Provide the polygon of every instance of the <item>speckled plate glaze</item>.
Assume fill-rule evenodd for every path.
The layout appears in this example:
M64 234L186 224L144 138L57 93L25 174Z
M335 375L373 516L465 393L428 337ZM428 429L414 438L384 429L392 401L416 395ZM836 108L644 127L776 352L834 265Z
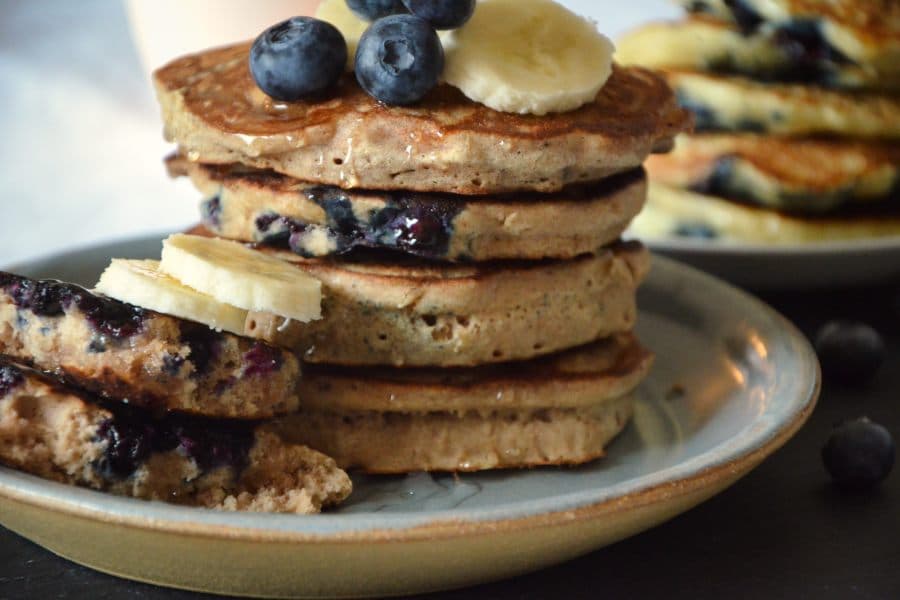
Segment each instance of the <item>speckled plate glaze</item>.
M871 284L888 281L900 277L900 237L789 246L772 246L676 239L644 239L645 244L653 251L686 263L737 285L757 290L802 289Z
M661 523L724 490L782 445L799 429L812 411L819 389L819 369L808 343L787 321L755 299L708 276L660 257L640 296L641 315L638 333L659 358L652 375L642 388L633 423L612 446L608 458L580 468L547 468L454 476L356 477L354 495L338 510L314 517L227 513L125 499L61 485L0 468L0 523L69 559L109 573L168 586L249 596L324 598L408 594L458 587L514 576L576 557ZM91 285L111 256L138 257L157 256L160 237L90 248L19 266L16 270L31 276L64 278Z

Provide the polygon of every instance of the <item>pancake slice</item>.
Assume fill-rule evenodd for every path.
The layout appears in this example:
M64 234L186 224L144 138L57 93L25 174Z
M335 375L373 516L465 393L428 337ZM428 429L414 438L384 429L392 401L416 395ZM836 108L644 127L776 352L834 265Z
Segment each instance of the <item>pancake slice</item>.
M0 462L40 477L131 497L219 509L309 514L347 498L351 489L350 479L330 458L302 445L286 444L274 434L250 422L211 420L172 414L156 419L147 411L124 405L102 405L97 397L64 385L48 376L0 359Z
M277 420L272 427L291 442L307 444L334 457L340 465L375 473L395 473L411 471L471 471L484 469L530 467L549 464L580 464L604 455L606 446L625 426L632 414L635 388L645 378L653 359L631 334L624 334L558 355L522 363L466 369L351 369L315 366L302 391L306 402L300 413Z
M571 187L553 194L520 193L503 196L464 196L434 193L357 191L312 184L275 173L236 165L204 165L174 155L166 161L171 175L189 177L205 198L202 207L204 225L219 237L291 249L300 256L311 257L346 253L358 247L381 248L428 258L455 261L482 261L502 259L572 258L614 242L642 207L646 193L646 177L640 168L590 185Z
M847 140L784 138L751 134L700 134L679 137L674 151L668 155L651 157L646 166L654 180L667 185L710 195L741 200L784 211L802 214L822 214L844 206L862 206L900 200L900 145L889 143L865 143Z
M202 324L147 310L90 292L76 285L50 280L35 280L0 271L0 354L59 374L80 387L109 399L144 407L154 411L179 411L214 417L259 419L296 409L298 402L295 390L301 372L295 355L258 341L214 330Z
M596 181L613 174L637 168L651 152L669 150L675 135L690 128L691 116L679 107L669 87L653 72L636 68L617 68L593 102L573 111L539 117L498 112L465 98L459 90L446 85L439 86L421 102L409 107L385 107L361 90L351 73L340 80L332 97L314 102L275 103L255 86L247 68L248 45L242 44L180 58L156 71L154 79L163 114L167 139L176 142L187 157L197 162L221 164L239 163L261 169L270 169L303 180L350 189L408 190L480 195L526 190L552 192L574 183Z

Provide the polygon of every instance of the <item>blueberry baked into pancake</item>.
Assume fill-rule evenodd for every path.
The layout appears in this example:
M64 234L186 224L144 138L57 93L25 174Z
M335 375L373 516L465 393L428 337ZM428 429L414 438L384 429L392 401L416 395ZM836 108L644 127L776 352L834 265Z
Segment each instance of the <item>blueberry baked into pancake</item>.
M133 497L230 510L271 511L307 514L319 511L323 505L337 504L349 494L351 486L348 476L331 459L304 446L286 443L273 433L251 421L220 420L172 413L156 418L145 409L107 401L34 370L0 359L0 461L45 478Z
M683 22L646 25L621 40L624 61L661 69L676 92L681 104L695 113L698 134L680 137L671 155L650 157L647 167L652 182L647 210L636 222L632 231L646 237L694 237L709 240L791 245L900 235L900 188L898 184L900 125L900 4L886 0L869 2L789 0L704 0L683 3L691 15Z
M159 260L113 260L93 290L4 274L0 288L0 351L22 366L7 365L9 384L0 403L1 462L45 477L117 493L217 508L309 513L343 500L351 489L343 467L367 472L460 471L580 464L599 459L631 419L636 392L654 361L632 332L637 319L636 294L650 267L649 254L639 242L619 239L647 200L646 157L668 150L693 121L663 77L647 69L614 64L612 43L592 23L550 0L498 0L409 3L385 16L375 3L325 0L316 17L297 17L272 26L253 41L178 58L153 74L167 138L177 146L165 164L173 177L188 177L199 190L201 225L165 239ZM52 426L61 415L72 415L66 428Z
M179 297L175 282L149 277L126 280L130 286L152 288L174 313L192 312L202 320L204 307L210 317L201 323L131 305L64 282L35 280L0 271L0 462L43 477L132 497L229 510L312 513L344 499L351 491L350 479L330 458L301 445L286 443L265 428L266 419L298 410L299 361L292 353L252 339L212 329L221 304L186 288Z

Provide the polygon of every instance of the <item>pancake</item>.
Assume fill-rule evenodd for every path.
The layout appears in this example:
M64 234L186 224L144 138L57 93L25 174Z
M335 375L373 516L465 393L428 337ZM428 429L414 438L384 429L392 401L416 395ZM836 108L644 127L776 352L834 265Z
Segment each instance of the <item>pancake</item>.
M445 471L462 472L492 469L582 464L604 456L606 447L626 426L633 413L633 397L629 395L592 408L582 409L548 409L533 411L497 411L483 415L473 411L460 415L452 413L408 414L367 411L347 412L301 411L285 423L282 436L291 441L299 440L333 458L341 467L370 473L391 474L424 471Z
M698 131L720 130L741 131L787 135L805 135L820 134L877 139L900 139L900 96L871 93L853 93L792 84L766 84L739 77L730 77L684 71L667 71L667 78L675 89L681 103L695 113Z
M633 412L634 390L647 374L653 357L628 333L552 357L501 366L438 370L348 369L312 366L302 394L307 402L299 413L277 420L271 427L289 442L307 444L335 458L339 465L375 473L396 473L414 471L457 471L583 463L601 456L610 440L624 428Z
M288 261L323 283L322 319L304 324L265 313L249 313L245 334L296 351L306 362L344 365L467 366L527 359L549 354L632 329L636 319L635 290L649 270L649 254L640 244L628 241L566 261L509 261L464 265L440 264L371 255L356 255L350 259L304 259L286 251L260 249Z
M22 362L64 378L74 385L110 400L158 411L186 412L211 417L259 419L295 410L299 402L294 389L301 377L299 361L289 352L225 332L216 332L203 324L141 308L91 292L78 286L53 280L36 280L0 271L0 355Z
M837 215L825 217L799 217L755 207L721 198L673 188L652 182L647 207L632 225L630 232L647 240L671 239L677 237L690 237L712 242L735 242L771 245L791 245L860 240L882 237L900 236L900 210L872 215Z
M888 143L864 143L840 140L783 138L750 134L706 134L679 137L674 153L652 157L646 165L654 180L669 185L715 196L738 199L785 211L801 213L824 213L845 205L863 204L896 200L900 189L900 145Z
M872 67L856 64L832 53L822 52L816 47L794 40L778 27L764 26L749 32L727 23L703 17L695 17L680 22L654 23L643 26L620 39L617 45L617 59L624 64L640 65L655 68L709 71L718 73L744 75L758 80L809 83L831 87L894 90L900 88L900 73L883 73Z
M459 90L442 84L414 107L386 107L360 89L351 73L339 82L332 97L314 102L278 103L256 88L248 69L248 45L242 44L180 58L156 71L154 78L168 139L177 143L189 159L205 163L225 164L240 163L262 169L270 169L299 179L346 188L394 189L479 195L526 190L552 192L574 183L592 181L639 166L650 152L670 149L674 135L690 127L690 115L678 107L675 97L662 79L647 70L617 68L594 102L573 111L539 117L498 112L465 98Z
M346 367L306 364L300 391L303 409L343 412L364 411L413 413L486 411L589 408L601 401L621 397L633 391L649 372L653 356L640 345L632 333L621 333L587 345L524 362L515 362L464 368L420 368Z
M303 446L285 444L278 436L252 421L204 419L171 413L159 416L127 404L109 404L78 388L66 387L53 377L10 363L0 356L0 463L48 479L131 497L219 509L309 514L319 512L323 506L338 504L351 493L352 483L330 458Z
M819 53L841 56L860 65L870 66L881 72L900 73L900 5L894 0L755 0L679 0L689 11L708 14L737 23L745 31L751 32L761 27L774 26L783 31L785 36L798 38L806 44L815 47Z
M306 257L345 253L359 246L388 249L433 259L456 261L479 261L506 259L572 258L616 241L642 207L646 194L646 176L639 169L592 184L546 195L522 193L505 196L467 197L433 193L350 191L307 183L270 171L262 171L237 165L203 165L172 156L167 162L172 175L188 175L205 198L201 208L205 226L218 236L286 248Z

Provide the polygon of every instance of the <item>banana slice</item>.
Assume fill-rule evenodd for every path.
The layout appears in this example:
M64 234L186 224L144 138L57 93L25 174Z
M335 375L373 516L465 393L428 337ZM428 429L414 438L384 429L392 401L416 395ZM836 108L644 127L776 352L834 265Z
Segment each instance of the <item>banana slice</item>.
M478 3L472 19L460 29L450 32L444 39L446 55L444 78L447 83L457 87L468 97L498 111L538 115L572 110L592 101L611 75L614 46L610 40L598 32L595 24L575 14L552 0L485 0Z
M175 234L164 241L160 269L184 284L219 301L247 310L266 312L302 322L307 322L321 317L321 283L288 263L265 255L233 241L181 234Z
M346 0L324 0L319 6L315 14L316 18L328 22L336 27L342 34L347 42L348 52L348 58L347 71L353 71L356 49L361 36L370 24L353 13L347 5Z
M102 275L96 286L96 291L112 298L158 312L202 323L216 330L224 330L240 335L244 335L244 326L248 311L219 302L184 285L159 270L159 261L114 259Z

